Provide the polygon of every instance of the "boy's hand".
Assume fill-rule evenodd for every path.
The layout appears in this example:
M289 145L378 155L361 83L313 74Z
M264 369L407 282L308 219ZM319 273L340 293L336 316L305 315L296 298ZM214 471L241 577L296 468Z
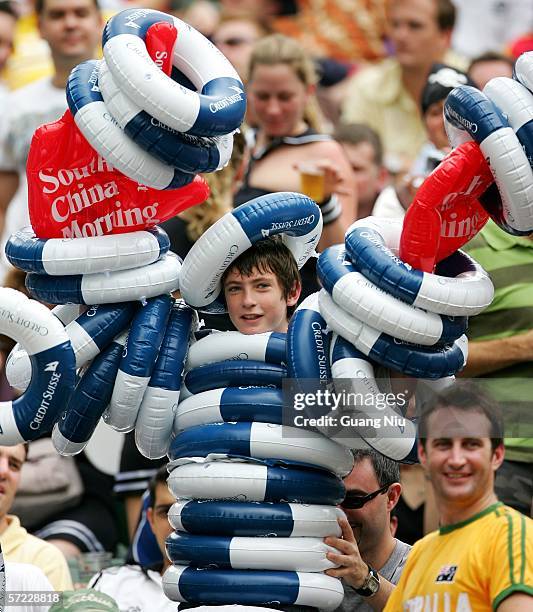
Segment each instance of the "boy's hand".
M338 521L342 531L342 538L328 537L324 539L325 543L337 549L339 553L326 552L327 559L340 566L339 568L326 570L325 574L333 577L344 578L346 582L356 589L361 587L367 577L369 570L368 566L361 557L351 526L346 518L339 518Z

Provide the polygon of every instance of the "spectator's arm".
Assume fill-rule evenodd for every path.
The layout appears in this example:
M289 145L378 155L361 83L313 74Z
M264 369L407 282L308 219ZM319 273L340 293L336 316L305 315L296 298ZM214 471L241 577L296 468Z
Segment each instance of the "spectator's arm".
M522 362L533 361L533 330L522 334L516 335L511 337L484 341L469 341L467 363L461 374L464 377L475 377L493 372Z

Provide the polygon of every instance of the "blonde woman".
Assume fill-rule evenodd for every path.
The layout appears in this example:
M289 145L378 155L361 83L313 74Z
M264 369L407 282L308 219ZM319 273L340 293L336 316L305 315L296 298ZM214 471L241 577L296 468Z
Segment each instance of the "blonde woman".
M345 228L356 218L357 208L355 179L341 146L322 130L321 118L315 95L317 77L314 64L296 41L282 35L277 34L262 38L254 47L250 62L247 92L250 110L255 122L252 132L251 153L242 184L234 199L235 206L266 193L281 191L300 191L299 167L303 161L323 170L325 178L321 204L324 221L324 229L320 249L343 241ZM307 280L315 282L311 271L303 269L304 289Z

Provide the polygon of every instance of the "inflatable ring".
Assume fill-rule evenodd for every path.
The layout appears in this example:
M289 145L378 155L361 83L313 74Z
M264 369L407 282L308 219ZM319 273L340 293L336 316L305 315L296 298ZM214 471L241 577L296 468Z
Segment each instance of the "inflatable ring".
M266 387L276 387L281 388L283 378L287 376L286 368L279 365L249 360L234 360L204 365L189 371L185 376L182 389L181 400L185 399L192 394L196 394L222 387L255 386Z
M76 66L69 76L66 89L68 106L77 126L90 145L112 166L134 181L156 189L175 189L191 183L195 175L182 172L161 162L145 151L129 138L119 126L107 108L98 86L98 60L88 60Z
M63 239L41 239L36 237L32 229L27 227L11 235L6 245L6 256L12 265L24 271L50 275L66 275L89 274L130 269L150 264L156 261L168 251L170 244L169 236L161 229L156 227L150 230L138 231L125 234L98 236L87 238Z
M22 391L26 389L29 384L31 376L31 364L27 353L18 342L10 352L6 360L5 367L5 372L9 385L15 388ZM65 326L79 316L81 307L74 304L56 305L51 311L61 322ZM18 363L22 360L22 364Z
M222 291L220 280L224 272L237 257L254 243L269 236L283 234L283 241L293 254L300 269L314 252L322 233L322 219L319 207L308 197L298 193L280 192L258 197L238 207L225 215L207 230L194 244L184 260L180 280L180 291L183 298L189 305L204 310L214 302L220 312L220 303L217 304L216 299Z
M251 360L284 365L286 360L286 333L271 332L250 335L242 334L236 331L226 331L228 332L213 333L200 339L190 346L185 369L190 370L208 364L228 360Z
M117 374L109 406L103 416L105 422L114 429L120 432L128 432L134 428L141 403L151 377L165 333L172 305L172 299L170 295L162 295L151 299L140 309L133 319L125 349Z
M230 134L209 139L182 134L165 126L142 110L129 99L116 84L104 60L99 67L99 85L106 106L113 117L124 131L134 142L161 162L186 173L209 172L220 170L229 162L233 148L233 136Z
M80 368L93 358L112 341L112 339L128 325L136 308L136 303L130 303L93 306L66 325L65 330L70 340L76 361L76 368ZM29 355L23 350L18 350L9 355L6 366L6 375L11 385L20 390L25 390L30 382L31 374L31 365Z
M533 93L516 80L505 77L497 77L490 80L484 87L483 92L506 116L517 137L524 149L528 160L533 160Z
M138 450L146 457L152 459L161 458L166 454L171 437L175 414L178 405L183 371L191 329L196 322L196 315L194 311L185 305L183 301L178 301L172 307L166 328L165 333L149 383L143 395L139 409L135 426L135 439Z
M107 407L111 397L128 332L124 331L103 351L97 355L78 383L66 410L52 431L52 441L56 450L62 455L75 455L84 450L96 428L101 417Z
M340 508L334 506L291 504L286 503L274 504L255 502L209 501L178 501L169 509L168 518L171 526L178 531L204 535L253 537L266 536L289 537L315 537L341 536L341 530L337 520L345 515Z
M283 398L281 389L277 388L255 387L228 387L202 392L191 396L180 402L175 413L173 430L175 434L194 426L220 422L258 422L282 424Z
M276 459L295 462L331 471L342 477L348 474L353 466L353 457L350 451L341 445L330 440L318 433L280 425L259 423L224 423L198 426L181 432L175 437L170 446L169 455L170 460L192 457L206 457L211 453L232 456L266 459Z
M455 316L471 316L479 313L493 301L494 289L490 278L480 265L465 253L458 251L438 264L436 274L425 273L414 269L397 257L401 232L401 221L374 217L370 217L356 222L347 230L345 242L348 254L355 268L382 290L411 305L434 313Z
M234 68L221 52L199 32L179 19L162 12L148 9L127 9L114 16L108 21L103 34L103 48L105 60L116 81L131 100L145 111L165 125L180 132L185 132L199 136L213 136L230 133L238 128L243 121L246 108L246 98L243 84ZM161 71L148 54L144 40L148 28L159 21L173 24L179 32L174 49L172 64L190 80L199 93L179 85Z
M467 326L467 317L449 317L424 311L403 302L377 287L362 274L356 271L346 255L346 251L341 244L324 250L320 255L317 266L317 274L322 284L337 305L367 325L404 341L428 346L452 342L465 333Z
M322 538L314 537L278 537L274 538L234 537L189 534L185 532L174 532L169 535L165 541L167 556L175 565L186 565L203 568L230 568L238 570L266 570L319 572L338 567L326 558L326 552L336 553L336 549L325 544Z
M317 380L321 383L327 383L331 377L331 373L328 355L329 347L329 336L325 331L326 323L320 312L318 302L318 292L307 297L297 308L290 320L287 335L287 370L289 379L312 379Z
M337 505L344 499L345 489L342 480L330 472L292 465L289 467L277 465L269 465L265 462L248 462L206 461L202 463L188 463L175 467L170 473L167 483L172 494L179 499L206 499L265 502L288 502L292 503Z
M354 408L363 418L368 410L370 418L379 418L386 430L385 434L381 431L373 437L356 432L371 447L383 455L395 461L405 463L418 463L417 446L417 432L416 425L402 415L408 406L394 406L384 400L383 404L368 405L366 402ZM332 374L334 379L350 380L350 388L348 392L365 398L369 394L373 394L376 402L386 394L381 393L375 379L372 363L366 356L341 337L334 339L332 355ZM343 444L343 436L333 438ZM397 438L390 430L397 429ZM345 437L344 441L349 445L350 438ZM387 418L392 425L386 426Z
M181 263L180 257L169 251L164 257L152 264L135 269L116 272L105 272L96 274L52 277L46 275L31 273L26 276L26 287L33 296L46 303L55 304L62 304L68 302L91 305L98 304L108 304L145 299L172 292L178 288Z
M319 303L329 328L344 338L367 356L384 366L417 378L438 379L453 375L464 367L467 359L467 352L468 342L466 336L462 336L451 345L438 348L434 347L430 348L407 344L364 324L347 313L336 304L325 290L321 290L319 297Z
M23 294L13 289L0 288L0 332L18 341L30 356L32 373L31 382L26 392L16 400L0 402L0 444L10 446L35 439L50 431L57 418L69 399L75 384L75 359L71 344L63 325L44 305L29 299Z
M248 611L248 604L269 603L275 602L281 605L289 605L293 604L314 607L329 611L333 610L340 606L344 597L344 591L341 581L319 572L314 573L247 570L225 570L221 569L201 570L184 566L173 565L166 570L162 578L163 590L166 596L173 601L202 602L208 601L214 604L228 604L232 603L245 605Z
M477 142L490 165L501 195L504 219L506 226L518 234L531 233L533 226L533 171L518 139L506 120L487 96L474 87L460 86L452 90L446 99L444 110L446 120L457 128L465 130Z

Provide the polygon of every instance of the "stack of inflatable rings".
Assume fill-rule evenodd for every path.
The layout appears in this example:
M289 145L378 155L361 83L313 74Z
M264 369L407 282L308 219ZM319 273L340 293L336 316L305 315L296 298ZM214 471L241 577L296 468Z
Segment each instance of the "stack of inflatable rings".
M444 109L446 130L451 144L455 147L462 142L473 140L478 144L495 178L495 184L480 198L481 202L494 221L505 231L514 235L529 235L533 230L533 51L522 54L516 61L513 78L499 77L490 80L481 92L475 88L466 86L456 87L447 97Z
M190 346L182 390L174 424L175 437L170 446L169 487L177 500L168 513L175 532L167 539L167 553L173 564L163 576L164 591L170 599L195 603L257 605L278 601L284 605L295 604L334 610L341 603L344 592L339 581L321 573L332 566L325 554L329 549L323 542L324 536L341 534L337 519L343 512L336 506L345 495L341 478L351 470L353 459L349 450L319 434L304 434L295 428L282 429L282 379L285 375L286 335L274 332L245 336L237 332L214 332L201 338Z
M493 286L487 274L467 255L458 251L438 265L435 274L422 273L402 262L397 256L401 231L401 221L369 217L353 224L347 231L345 244L326 249L320 256L317 267L318 276L324 288L304 301L293 315L289 328L287 357L289 379L312 379L326 382L330 379L351 379L350 391L357 397L371 393L377 398L380 391L375 379L374 363L442 387L466 363L467 351L466 329L468 316L477 314L492 302ZM353 437L361 436L367 444L394 460L410 462L416 459L416 426L401 417L388 435L360 433L355 429L354 436L348 436L349 428L344 427L333 438L353 447ZM402 417L406 407L393 403L377 407L377 400L357 407L360 416ZM326 329L334 334L331 346Z
M136 182L157 189L174 189L192 182L195 172L212 172L225 166L231 157L234 133L243 121L246 105L244 87L234 68L212 43L196 30L176 17L151 9L127 9L112 17L106 25L103 36L104 59L100 61L89 60L79 65L72 71L67 84L67 102L76 124L91 146L112 166ZM150 26L167 22L177 28L178 34L172 57L173 73L168 77L150 57L145 42Z
M67 454L80 452L86 445L101 415L115 429L126 432L136 427L137 444L148 456L164 456L172 433L173 412L168 409L177 404L182 368L193 321L193 311L181 303L174 305L169 293L177 289L181 260L169 251L169 240L165 233L156 228L127 234L68 240L40 240L27 228L11 237L5 252L12 264L28 272L27 286L32 296L51 304L73 303L94 306L75 319L60 308L57 317L63 317L74 351L76 368L87 368L78 383L65 412L52 434L58 451ZM79 128L92 147L113 166L137 182L158 189L173 189L193 181L195 172L210 172L224 167L232 154L233 134L243 120L246 102L242 84L231 64L204 36L183 22L158 11L135 9L116 14L106 25L103 40L105 61L80 64L70 75L67 85L67 102ZM161 23L170 23L180 32L171 59L175 69L172 78L166 76L149 56L145 42L150 26ZM31 378L30 357L17 347L8 364L8 376L13 385L25 390ZM122 332L130 325L129 335ZM145 305L139 310L137 300Z

